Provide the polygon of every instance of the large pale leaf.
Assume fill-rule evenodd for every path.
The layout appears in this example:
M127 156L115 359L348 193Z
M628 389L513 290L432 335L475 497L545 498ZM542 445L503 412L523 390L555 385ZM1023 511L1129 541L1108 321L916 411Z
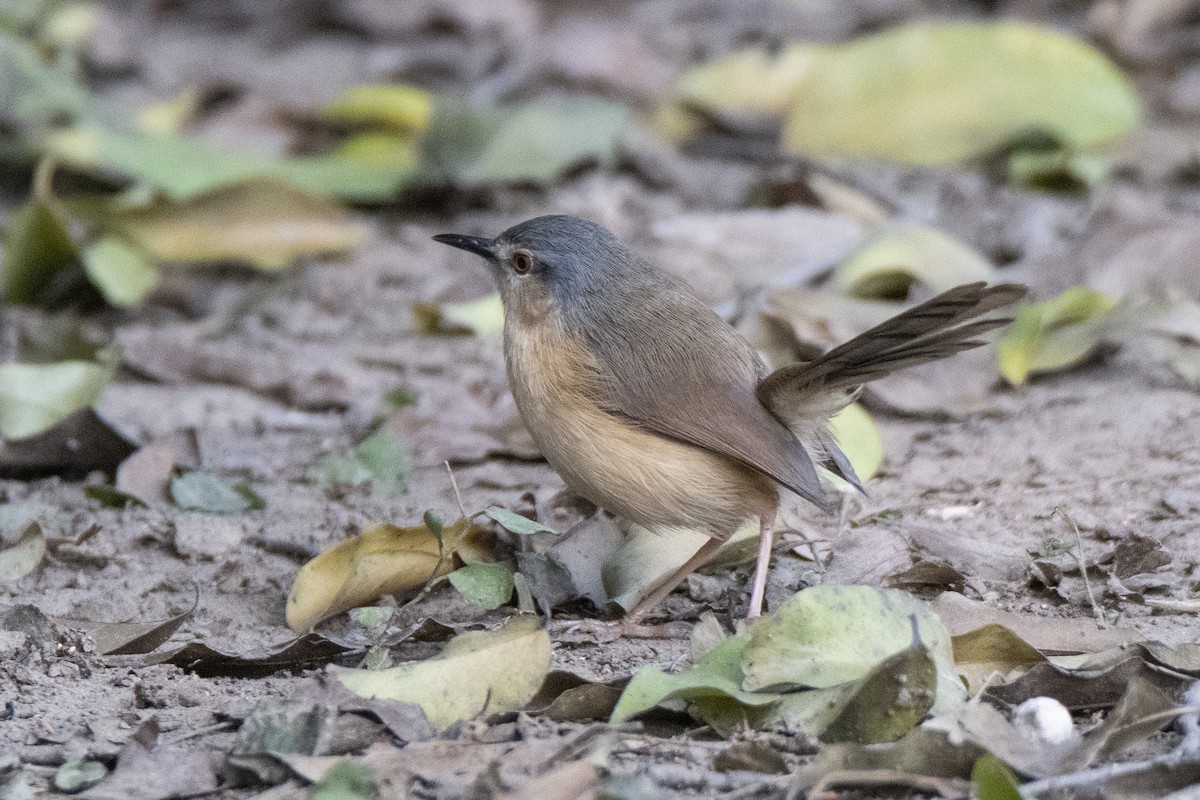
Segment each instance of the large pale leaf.
M938 668L938 704L952 704L966 697L954 671L950 637L939 619L924 602L904 592L863 586L818 586L802 590L783 604L774 615L753 621L744 660L745 688L753 691L783 686L830 687L865 677L882 661L912 645L914 621L917 635Z
M163 201L117 214L108 224L158 260L171 262L244 261L266 270L282 269L301 256L341 252L354 248L365 236L365 228L329 199L303 191L276 178L259 178L222 186L180 202Z
M888 298L905 297L912 283L922 284L935 294L948 290L962 284L979 281L993 282L996 276L993 266L981 255L965 244L937 230L917 225L903 223L886 228L835 266L831 285L839 292L861 298Z
M32 437L49 429L72 413L95 403L112 379L112 367L93 362L79 361L64 361L51 364L30 364L12 363L0 365L0 436L9 439L22 439Z
M506 713L520 708L534 696L548 672L551 650L549 637L532 617L516 617L498 630L470 632L455 636L438 656L425 661L384 670L363 670L330 666L329 671L351 691L361 696L413 703L421 707L429 721L438 728L486 714Z
M1027 306L1019 311L1010 327L997 342L1000 372L1012 384L1022 384L1032 375L1066 368L1080 362L1093 352L1103 339L1112 312L1117 303L1116 299L1088 288L1080 286L1069 289L1055 299Z
M907 25L840 45L814 48L815 56L796 84L783 134L784 149L794 153L875 157L917 164L945 163L988 152L1031 130L1046 132L1067 144L1081 148L1102 144L1130 131L1138 123L1141 107L1134 86L1106 57L1090 45L1044 27L1016 22L939 22Z
M702 657L693 668L677 673L666 673L656 666L642 667L629 682L611 716L611 722L618 723L669 700L699 701L705 699L732 701L739 706L750 707L769 705L779 700L780 696L772 693L747 691L742 687L743 677L741 663L748 641L745 636L727 638Z
M0 583L15 582L31 572L41 563L46 551L46 542L40 523L30 522L25 528L18 539L7 547L0 538Z

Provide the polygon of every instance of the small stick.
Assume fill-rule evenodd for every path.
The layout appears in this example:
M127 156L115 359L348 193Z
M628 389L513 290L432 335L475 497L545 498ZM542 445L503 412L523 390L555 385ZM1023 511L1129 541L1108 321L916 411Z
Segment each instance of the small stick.
M1086 591L1093 613L1101 628L1108 627L1103 611L1100 609L1091 585L1087 570L1087 564L1084 555L1082 538L1078 527L1071 517L1060 507L1056 506L1053 512L1062 516L1072 528L1076 541L1076 548L1073 556L1080 570Z

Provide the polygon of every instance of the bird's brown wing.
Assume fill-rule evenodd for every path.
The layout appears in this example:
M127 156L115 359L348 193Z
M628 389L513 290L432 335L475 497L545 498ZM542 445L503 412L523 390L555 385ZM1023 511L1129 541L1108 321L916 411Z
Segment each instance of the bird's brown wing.
M631 296L607 309L612 318L590 329L590 347L604 375L602 404L650 431L723 454L767 475L780 484L825 509L828 501L810 456L798 439L758 401L754 393L763 368L754 351L707 306L683 289L665 291L660 287L649 299Z

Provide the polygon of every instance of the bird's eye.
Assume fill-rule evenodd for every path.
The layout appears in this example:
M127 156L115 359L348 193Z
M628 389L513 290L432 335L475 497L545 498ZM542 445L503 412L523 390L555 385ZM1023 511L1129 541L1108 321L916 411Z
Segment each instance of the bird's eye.
M518 251L512 255L511 262L513 271L520 275L528 274L532 268L533 263L532 256L528 253L524 251Z

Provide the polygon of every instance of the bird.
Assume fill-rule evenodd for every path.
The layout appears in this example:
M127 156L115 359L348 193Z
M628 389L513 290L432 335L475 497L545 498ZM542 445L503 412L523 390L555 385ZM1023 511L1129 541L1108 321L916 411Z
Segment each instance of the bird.
M1022 285L973 283L957 286L897 315L817 357L769 371L756 350L680 278L650 263L598 223L571 216L550 214L523 221L492 238L440 233L433 240L483 257L495 281L504 310L503 345L507 379L519 413L542 454L571 490L609 512L650 529L683 528L700 531L710 537L683 565L663 579L625 614L624 623L634 627L691 573L709 561L733 532L757 517L760 533L747 617L761 616L780 494L788 490L830 512L832 503L815 467L819 464L861 491L861 483L826 425L830 417L850 403L864 384L904 368L937 360L985 343L978 337L1012 320L980 316L1018 301L1026 292Z

